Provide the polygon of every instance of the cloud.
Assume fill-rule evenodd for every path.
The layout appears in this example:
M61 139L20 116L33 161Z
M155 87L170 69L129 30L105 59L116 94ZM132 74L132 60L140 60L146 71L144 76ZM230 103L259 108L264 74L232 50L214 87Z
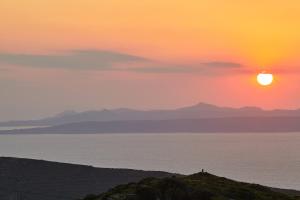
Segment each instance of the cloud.
M143 73L195 73L210 74L225 73L229 71L235 70L235 71L243 69L243 65L239 63L230 62L222 61L212 61L210 62L202 62L195 64L180 65L176 64L151 63L151 65L129 68L129 70L130 70Z
M128 70L136 72L145 73L188 73L197 72L201 71L201 69L190 66L177 65L159 64L154 64L151 66L147 66L133 67L126 69Z
M190 73L201 74L223 74L233 70L240 70L243 66L239 63L224 61L209 61L190 64L163 63L163 62L151 60L143 57L118 52L98 50L75 50L62 54L24 54L4 53L0 53L0 64L21 66L25 67L48 68L74 69L87 70L114 71L124 71L140 73L168 74L179 73L186 74Z
M211 61L209 62L204 62L200 64L203 66L217 68L239 68L243 67L243 65L239 63L232 62L220 61Z
M20 54L0 53L0 64L4 64L13 65L33 67L46 68L57 68L80 69L91 69L108 70L112 69L115 64L121 63L140 62L144 62L148 60L142 57L121 53L109 51L89 50L75 50L64 54L50 54L46 55L36 54Z

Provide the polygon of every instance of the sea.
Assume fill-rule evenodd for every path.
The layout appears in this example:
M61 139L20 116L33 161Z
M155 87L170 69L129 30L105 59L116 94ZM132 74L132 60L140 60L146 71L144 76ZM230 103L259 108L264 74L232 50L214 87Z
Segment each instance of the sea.
M0 156L39 159L51 161L89 165L96 167L115 168L129 168L133 169L165 171L183 174L190 174L199 172L203 170L216 175L240 181L259 184L274 187L300 190L300 133L172 133L160 133L108 134L104 134L52 134L0 135Z

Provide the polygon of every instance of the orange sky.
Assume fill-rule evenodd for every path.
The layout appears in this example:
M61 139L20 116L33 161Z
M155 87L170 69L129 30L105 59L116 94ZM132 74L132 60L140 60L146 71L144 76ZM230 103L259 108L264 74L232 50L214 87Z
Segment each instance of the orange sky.
M296 0L283 1L265 0L242 1L232 0L194 0L190 1L152 0L112 0L106 1L88 0L0 0L0 55L0 68L1 72L0 79L2 94L2 109L5 116L0 116L0 118L25 118L29 112L30 116L39 117L66 109L75 109L80 110L110 107L161 108L183 106L201 101L237 107L247 105L253 105L268 108L282 107L287 108L300 107L299 82L298 74L300 69L298 55L300 48L300 2ZM63 55L74 50L92 50L91 49L123 53L152 60L146 63L117 63L131 70L73 69L65 66L48 67L28 66L27 60L18 62L10 57L19 58L14 54L26 54L35 55L32 59L40 59L37 55ZM265 88L258 86L253 80L255 73L265 70L275 73L275 82L272 86ZM238 68L230 66L221 66L225 63L240 64ZM209 63L203 71L198 69L204 63ZM132 70L132 66L147 68L140 70ZM49 101L50 96L55 100Z

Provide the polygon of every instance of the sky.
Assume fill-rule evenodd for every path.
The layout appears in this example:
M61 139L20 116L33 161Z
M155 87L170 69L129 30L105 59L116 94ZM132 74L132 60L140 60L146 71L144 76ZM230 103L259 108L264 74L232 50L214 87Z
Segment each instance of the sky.
M141 109L169 109L204 102L224 106L240 107L245 106L258 106L266 109L283 108L300 108L300 59L298 55L300 51L300 2L296 0L283 1L265 0L242 1L230 0L108 0L0 0L0 120L25 119L39 118L51 115L67 110L77 111L126 107ZM266 71L274 74L275 80L271 86L265 87L258 85L255 79L257 73Z

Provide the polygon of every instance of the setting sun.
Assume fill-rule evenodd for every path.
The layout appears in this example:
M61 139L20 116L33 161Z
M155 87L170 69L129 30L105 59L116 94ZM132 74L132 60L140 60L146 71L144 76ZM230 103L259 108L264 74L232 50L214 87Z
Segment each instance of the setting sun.
M262 72L263 73L259 73L257 76L257 81L260 85L265 86L272 84L274 77L273 79L273 74Z

